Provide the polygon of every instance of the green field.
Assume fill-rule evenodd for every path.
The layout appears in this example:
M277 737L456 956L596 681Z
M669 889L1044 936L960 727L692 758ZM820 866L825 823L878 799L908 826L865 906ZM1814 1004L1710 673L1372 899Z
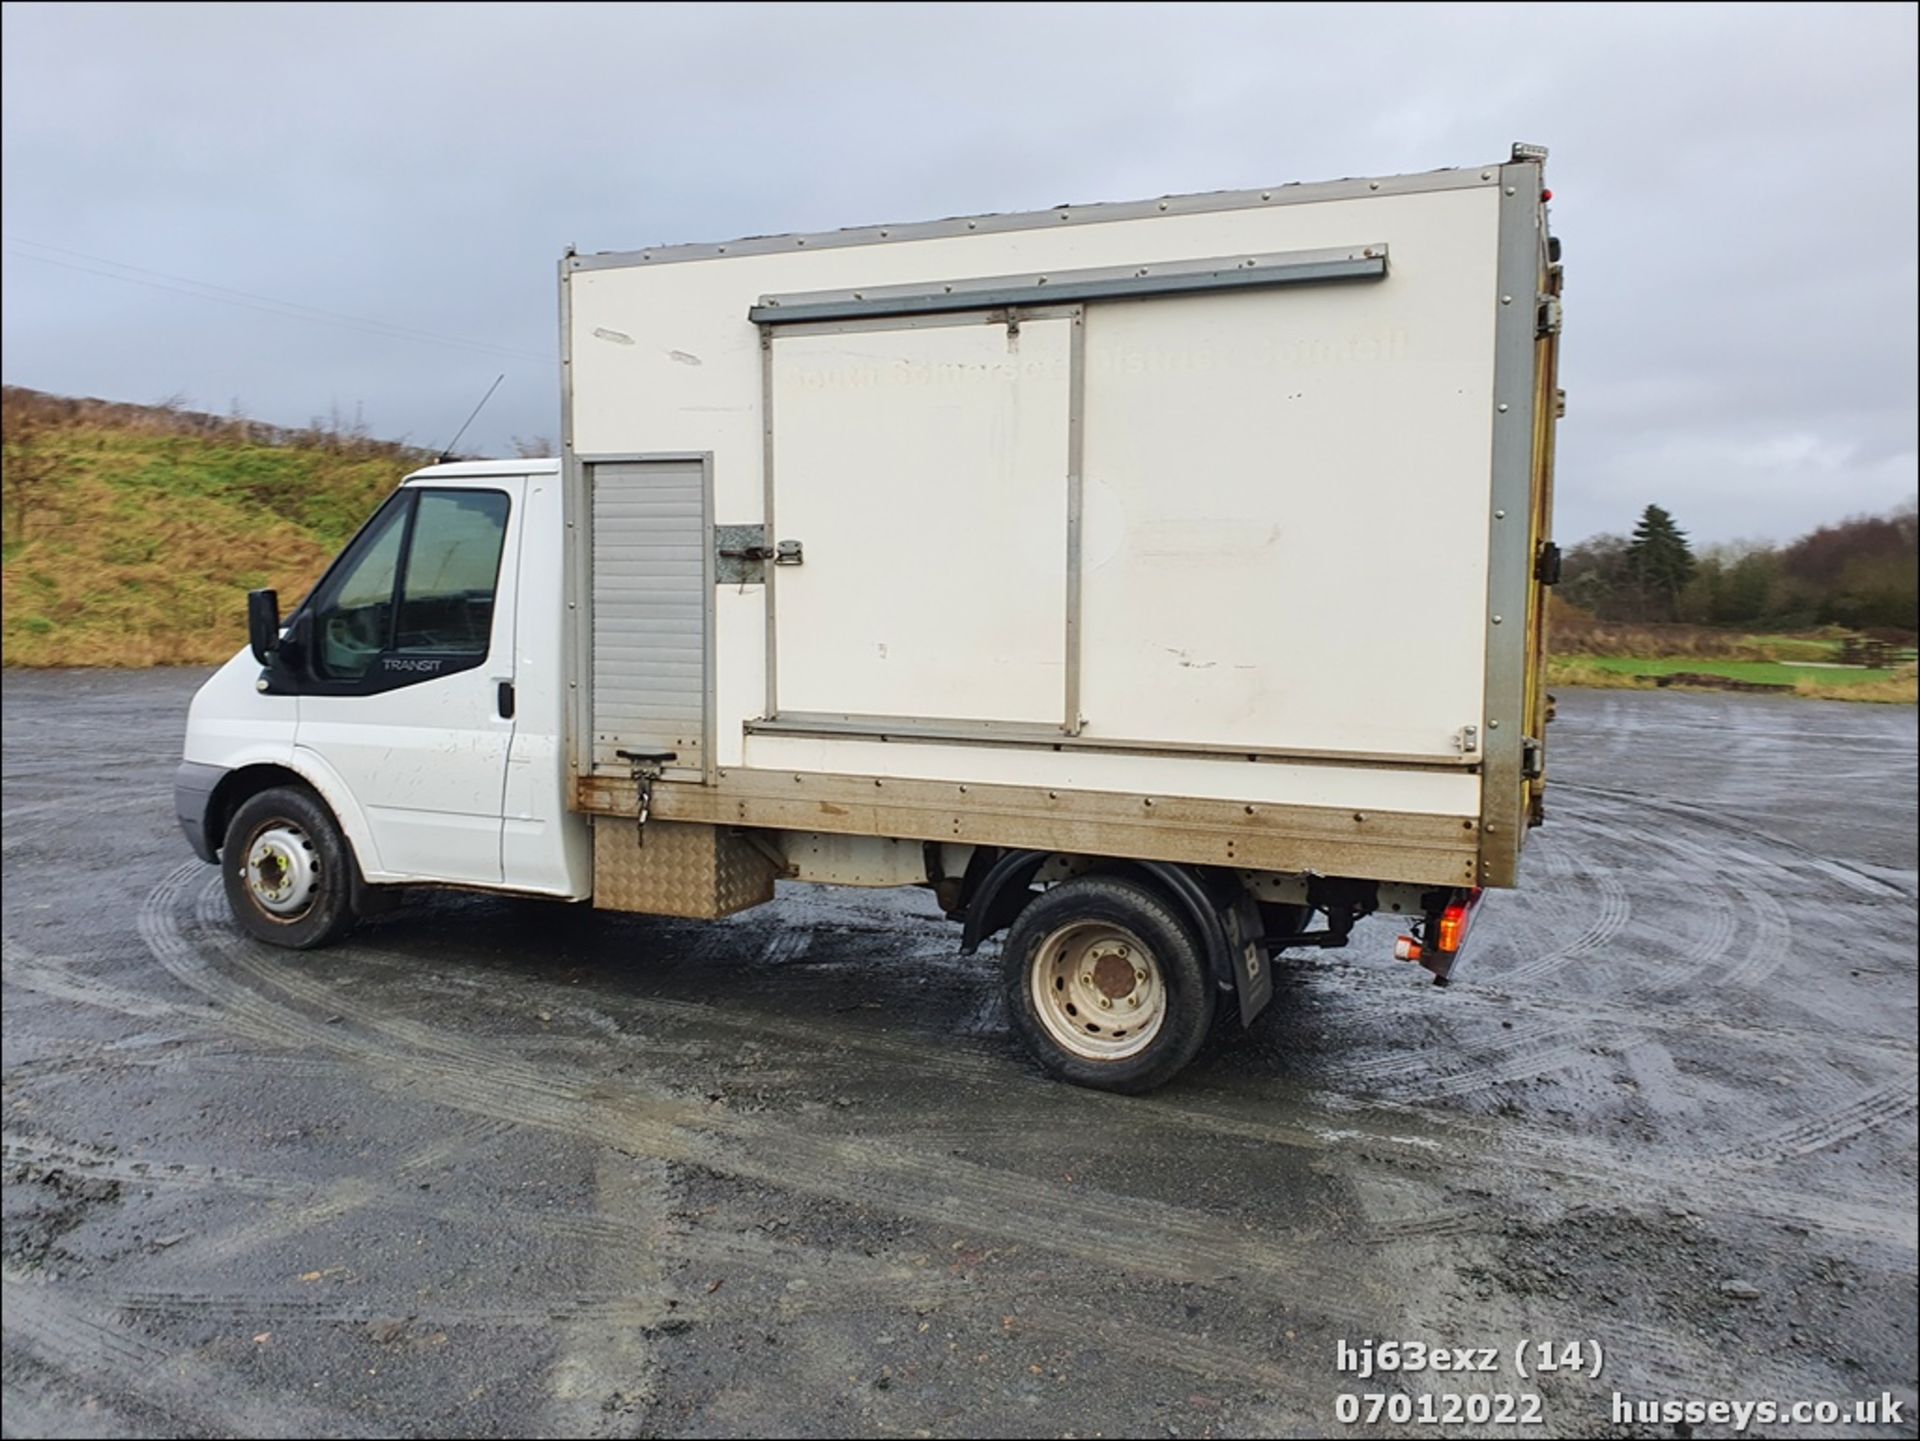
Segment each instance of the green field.
M1795 664L1772 661L1745 661L1687 657L1679 658L1582 657L1584 663L1599 669L1620 674L1656 676L1683 673L1706 674L1755 683L1790 686L1804 682L1815 685L1848 685L1890 680L1897 673L1893 670Z
M1913 704L1920 699L1920 682L1911 663L1896 669L1862 669L1761 660L1744 660L1696 656L1599 656L1580 654L1550 656L1546 677L1549 685L1653 690L1658 684L1657 677L1688 673L1762 685L1790 687L1790 693L1805 698L1884 703Z

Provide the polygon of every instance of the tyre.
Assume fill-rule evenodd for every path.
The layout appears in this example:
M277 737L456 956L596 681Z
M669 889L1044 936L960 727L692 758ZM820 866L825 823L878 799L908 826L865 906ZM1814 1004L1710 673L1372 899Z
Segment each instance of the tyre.
M354 924L352 901L354 864L345 839L327 806L312 792L295 786L265 790L244 802L230 819L220 857L227 899L237 922L251 934L273 944L294 949L310 949L325 945L344 935Z
M1194 1058L1208 1034L1216 1006L1216 989L1200 944L1174 907L1158 890L1126 876L1095 874L1061 882L1028 904L1013 924L1003 954L1005 997L1013 1028L1032 1055L1051 1074L1075 1084L1122 1093L1139 1094L1163 1085Z

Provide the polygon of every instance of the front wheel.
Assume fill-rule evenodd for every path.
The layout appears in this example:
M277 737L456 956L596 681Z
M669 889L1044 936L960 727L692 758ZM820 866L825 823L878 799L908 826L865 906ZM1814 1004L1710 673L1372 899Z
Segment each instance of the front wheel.
M1004 988L1012 1026L1035 1058L1051 1073L1076 1084L1125 1093L1142 1093L1162 1085L1193 1059L1208 1034L1215 1008L1215 990L1200 946L1169 902L1156 890L1126 876L1096 874L1062 882L1028 904L1012 926L1004 951Z
M294 786L265 790L242 803L229 822L220 858L228 904L239 924L257 938L292 949L312 949L339 939L353 925L352 862L345 839L327 806L310 792Z

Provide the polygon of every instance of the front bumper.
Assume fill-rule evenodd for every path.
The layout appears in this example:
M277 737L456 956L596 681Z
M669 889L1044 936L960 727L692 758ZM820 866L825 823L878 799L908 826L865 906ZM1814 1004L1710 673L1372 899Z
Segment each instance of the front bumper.
M210 803L214 791L229 772L228 768L187 761L176 769L175 786L176 817L194 854L204 862L214 863L220 837L209 836L207 825Z

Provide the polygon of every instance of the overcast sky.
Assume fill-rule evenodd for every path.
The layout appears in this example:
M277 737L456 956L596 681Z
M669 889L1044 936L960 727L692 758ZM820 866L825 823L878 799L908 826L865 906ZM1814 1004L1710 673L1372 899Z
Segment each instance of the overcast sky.
M513 437L557 433L555 262L569 241L591 250L1482 163L1504 158L1515 138L1545 143L1569 272L1558 530L1563 540L1627 527L1648 500L1666 504L1699 540L1790 536L1821 521L1909 500L1916 490L1916 10L1910 6L1300 6L360 6L7 4L4 14L4 380L47 390L146 402L172 395L293 425L336 408L384 436L440 445L498 372L508 377L461 449L504 453Z

